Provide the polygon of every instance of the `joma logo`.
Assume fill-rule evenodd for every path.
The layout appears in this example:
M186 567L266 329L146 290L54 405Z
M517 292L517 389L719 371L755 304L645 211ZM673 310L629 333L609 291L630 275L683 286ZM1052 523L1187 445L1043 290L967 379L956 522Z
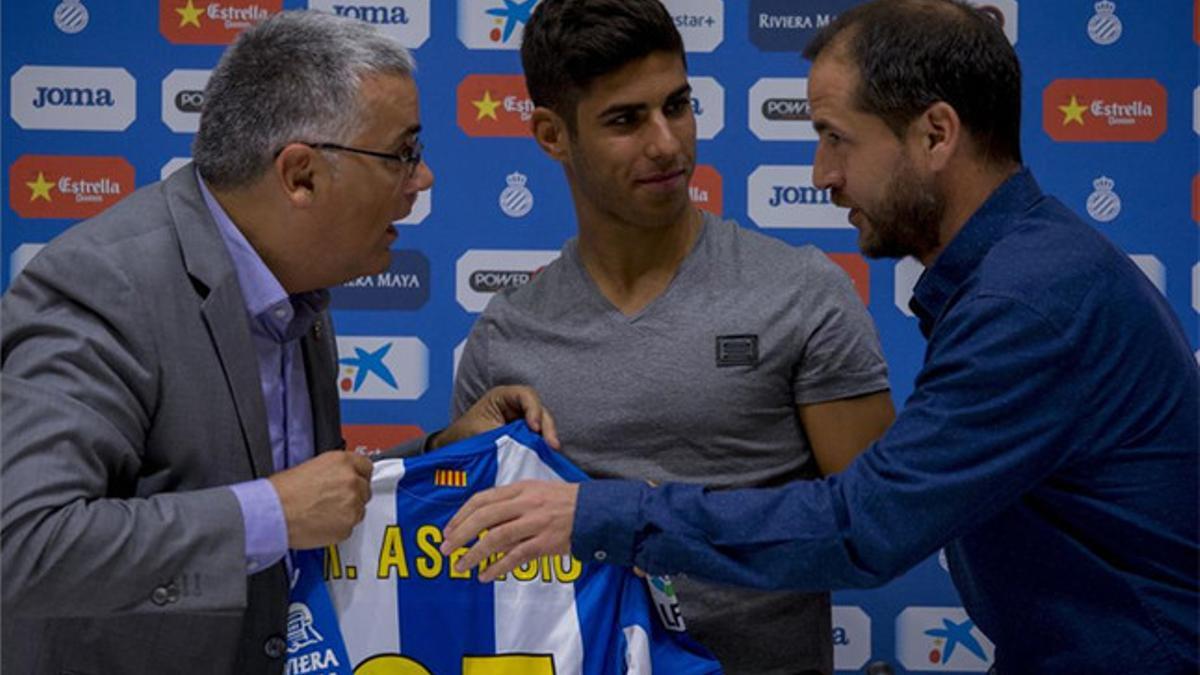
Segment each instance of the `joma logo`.
M333 5L335 15L358 19L368 23L379 25L408 24L410 20L404 7L336 5Z
M42 86L36 88L36 95L32 103L35 108L41 109L48 105L56 107L60 106L81 107L111 107L116 104L111 90L104 88L83 88L49 87Z

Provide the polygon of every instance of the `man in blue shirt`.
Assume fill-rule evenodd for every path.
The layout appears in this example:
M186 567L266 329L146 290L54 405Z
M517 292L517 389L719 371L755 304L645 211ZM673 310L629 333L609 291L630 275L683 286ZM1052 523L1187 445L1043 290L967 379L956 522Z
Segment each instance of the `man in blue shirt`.
M476 496L447 527L445 550L452 550L486 528L489 533L458 563L466 569L496 550L509 555L482 575L485 580L532 556L569 550L578 557L759 587L817 589L879 586L943 547L966 610L995 644L998 673L1193 673L1197 670L1200 491L1200 378L1187 341L1162 296L1123 253L1040 189L1022 162L1019 148L1020 68L1000 29L967 4L949 0L884 0L846 11L808 46L811 116L820 135L813 181L849 210L862 250L870 256L915 256L928 268L914 290L912 307L930 344L912 396L890 430L842 473L820 481L762 490L709 491L697 486L598 481L576 486L521 483Z

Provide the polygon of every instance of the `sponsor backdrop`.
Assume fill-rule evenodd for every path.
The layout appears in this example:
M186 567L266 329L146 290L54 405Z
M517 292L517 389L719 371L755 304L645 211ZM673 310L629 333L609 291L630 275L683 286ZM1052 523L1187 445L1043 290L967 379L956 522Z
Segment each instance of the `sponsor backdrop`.
M375 449L444 423L457 355L472 323L496 290L524 283L553 258L575 227L562 171L540 153L526 132L530 110L516 50L534 0L254 0L30 0L3 4L3 163L7 171L0 264L5 285L46 240L186 163L208 75L223 47L245 26L280 10L310 6L375 23L413 49L418 59L425 142L437 183L404 222L390 271L334 290L347 437L353 448ZM1200 5L1194 0L1156 2L980 0L1003 26L1025 64L1024 150L1042 184L1130 254L1169 299L1195 348L1200 307L1198 121L1197 44L1200 40ZM689 50L701 159L691 191L697 204L783 240L820 246L852 275L880 330L898 403L908 397L924 346L906 303L921 268L914 261L863 261L844 213L811 184L815 135L808 120L806 65L796 54L815 30L854 2L843 0L667 0ZM875 659L890 662L898 672L979 672L987 670L993 646L963 612L943 565L936 556L881 590L837 593L834 636L839 670L856 671Z

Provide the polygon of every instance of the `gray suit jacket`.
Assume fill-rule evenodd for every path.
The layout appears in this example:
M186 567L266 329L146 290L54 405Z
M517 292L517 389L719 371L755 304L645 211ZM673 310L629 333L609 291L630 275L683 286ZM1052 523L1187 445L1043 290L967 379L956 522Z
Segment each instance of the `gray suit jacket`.
M283 564L247 577L241 509L227 485L271 474L273 465L255 353L235 269L189 167L128 197L99 216L70 229L45 248L13 283L0 306L2 327L0 483L2 490L2 659L4 673L96 674L139 673L281 673L286 632L286 573ZM313 405L316 449L342 445L335 380L337 347L327 313L302 341Z

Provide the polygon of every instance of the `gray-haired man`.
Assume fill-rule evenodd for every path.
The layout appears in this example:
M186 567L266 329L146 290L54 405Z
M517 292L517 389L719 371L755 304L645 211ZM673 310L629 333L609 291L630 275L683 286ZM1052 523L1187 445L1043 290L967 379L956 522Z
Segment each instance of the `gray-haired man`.
M52 241L13 283L2 304L3 671L15 673L281 673L286 647L287 549L321 547L344 539L361 517L369 492L370 462L340 449L335 345L325 288L388 267L396 220L405 216L434 177L421 158L418 100L410 54L363 23L315 13L279 13L241 35L212 74L191 165ZM495 389L463 420L441 433L433 445L471 435L520 415L552 435L552 424L528 388Z

